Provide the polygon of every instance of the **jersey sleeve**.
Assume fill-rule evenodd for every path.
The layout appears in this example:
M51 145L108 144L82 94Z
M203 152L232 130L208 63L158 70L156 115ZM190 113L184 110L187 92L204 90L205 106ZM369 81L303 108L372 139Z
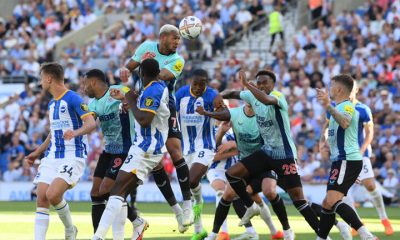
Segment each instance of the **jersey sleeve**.
M71 107L74 112L78 114L78 115L81 119L88 115L93 114L94 114L91 110L90 112L88 105L84 103L82 98L77 94L75 94L71 99L70 101Z
M363 108L362 115L360 111L360 121L364 123L362 124L373 124L373 119L372 114L370 108L366 106L366 107Z
M288 109L288 105L284 95L281 92L277 91L272 91L270 95L271 96L277 99L278 103L278 106L282 109L286 110Z
M136 62L139 62L140 64L143 55L149 50L148 47L150 42L146 42L148 41L144 42L140 45L139 46L136 50L134 54L131 59L132 60Z
M164 90L157 85L156 84L152 84L152 85L145 89L140 99L139 107L141 111L146 111L155 114L157 110L160 105L161 100Z
M248 90L244 91L241 91L240 94L240 98L249 104L252 104L254 100L254 97L252 93Z
M348 116L352 118L353 117L355 112L355 108L353 104L351 102L347 102L345 103L341 106L338 109L339 112L343 113Z
M175 77L176 78L178 78L182 72L183 68L185 63L183 58L181 57L178 58L170 63L164 66L164 68L171 72Z
M126 86L122 85L114 85L109 87L115 89L119 89L123 92L126 93L130 91L130 88Z
M97 112L96 114L95 107L96 101L93 99L89 102L88 107L88 111L91 112L96 116L99 114Z

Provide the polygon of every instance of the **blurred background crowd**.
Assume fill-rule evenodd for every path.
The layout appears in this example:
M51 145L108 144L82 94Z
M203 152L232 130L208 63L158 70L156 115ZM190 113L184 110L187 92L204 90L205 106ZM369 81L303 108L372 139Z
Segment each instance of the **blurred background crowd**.
M371 159L377 182L390 191L395 192L399 185L400 167L400 0L368 1L355 11L343 11L335 17L332 13L332 0L309 1L310 16L315 20L313 26L297 29L293 37L284 41L275 40L275 47L269 49L270 60L248 58L245 51L244 57L238 57L234 51L225 54L229 56L223 61L214 60L225 51L223 42L237 31L245 30L254 22L269 15L274 9L284 16L289 3L284 0L277 1L189 0L128 1L124 0L83 1L79 0L44 0L28 1L20 0L10 19L0 19L0 78L6 76L25 76L27 80L25 90L0 104L0 179L4 181L31 181L35 175L35 168L23 164L23 158L43 142L48 132L47 105L51 97L31 86L38 82L40 63L56 60L65 66L65 76L70 88L82 93L80 83L82 74L94 66L93 58L108 58L105 70L111 84L119 83L118 70L133 53L137 46L146 39L155 40L159 26L168 23L178 25L181 18L188 15L195 15L203 21L203 32L197 43L184 41L179 50L187 61L179 86L190 81L191 70L197 66L189 53L194 44L200 44L199 61L211 61L215 67L210 73L210 85L220 91L227 89L243 89L236 75L239 69L246 70L251 80L260 69L272 69L277 75L276 89L284 93L289 104L292 131L298 150L298 162L304 182L312 184L325 183L328 178L329 162L322 159L319 153L318 143L325 118L324 110L316 100L316 88L325 88L332 76L341 73L351 74L357 81L360 88L358 99L370 107L374 118L375 136L372 145L373 153ZM71 44L64 48L58 59L54 58L54 45L65 35L90 23L100 16L127 10L131 17L121 22L118 28L106 34L102 32L81 47ZM90 180L99 154L102 150L102 136L100 130L90 134L90 149L87 168L83 181ZM164 161L167 172L173 176L173 166L166 154ZM229 105L233 107L241 105L240 101L230 101ZM287 23L281 21L283 34ZM253 38L250 34L244 38Z

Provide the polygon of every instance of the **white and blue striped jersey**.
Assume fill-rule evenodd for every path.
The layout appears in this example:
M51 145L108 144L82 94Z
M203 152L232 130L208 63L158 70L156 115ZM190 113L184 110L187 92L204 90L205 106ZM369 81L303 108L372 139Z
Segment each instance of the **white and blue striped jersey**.
M214 104L214 100L218 93L213 89L207 86L202 96L201 97L197 97L192 94L190 88L190 84L179 89L176 93L176 106L179 117L178 117L182 133L182 144L183 154L187 155L197 151L200 151L204 149L215 150L216 146L215 137L215 119L205 116L200 115L195 111L198 106L202 106L207 111L213 112L215 108Z
M141 127L139 123L135 119L135 125L136 137L135 144L145 152L155 155L162 154L162 149L166 142L169 128L168 123L168 119L170 116L170 112L168 106L169 97L168 96L168 90L165 83L162 81L153 81L146 86L145 86L138 99L137 106L141 111L146 111L154 113L155 115L150 126L146 128Z
M365 135L364 126L366 124L373 124L373 119L372 115L371 110L368 106L360 102L355 103L355 108L359 113L358 132L358 141L360 149L363 144L365 139ZM371 155L372 150L371 145L369 145L364 154L365 157L370 157Z
M228 158L224 160L216 161L213 162L209 168L210 169L222 169L226 170L239 161L239 156L237 155ZM236 141L234 133L233 132L231 128L223 137L221 143L223 144L229 141Z
M68 130L76 130L83 126L82 118L87 115L92 113L88 111L88 107L84 103L82 99L75 91L68 90L61 95L61 96L50 101L48 105L49 115L51 140L44 157L57 159L72 158L87 158L88 146L87 135L75 137L68 141L63 138L64 133Z

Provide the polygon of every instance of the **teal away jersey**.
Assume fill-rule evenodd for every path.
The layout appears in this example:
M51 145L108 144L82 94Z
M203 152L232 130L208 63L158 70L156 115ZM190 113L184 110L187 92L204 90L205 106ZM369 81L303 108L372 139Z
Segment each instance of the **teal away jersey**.
M131 59L136 62L140 62L148 55L157 60L161 69L165 68L169 71L175 76L175 80L166 82L169 91L173 93L176 81L182 72L185 63L183 58L176 52L169 55L164 55L159 52L159 45L157 42L149 41L145 41L136 49L135 53Z
M359 112L355 110L355 107L351 101L347 100L335 106L336 110L347 115L351 117L351 121L350 125L347 129L343 129L336 121L331 115L329 119L328 141L330 148L330 157L331 161L344 160L362 160L362 158L358 142L358 134Z
M108 90L102 98L98 99L94 99L90 102L88 106L90 110L95 113L100 122L100 126L104 137L105 143L105 152L113 154L119 154L128 153L129 149L133 142L135 136L134 123L134 118L132 112L130 111L127 113L120 113L120 101L115 99L110 96L110 91ZM110 88L114 88L123 89L124 91L128 91L126 87L119 85L115 86L111 86Z
M261 149L262 145L262 139L260 135L260 132L257 126L256 116L250 117L246 115L244 111L244 106L241 107L233 108L228 111L230 111L232 127L233 131L234 132L240 159L244 158L250 155L256 151Z
M239 94L242 99L251 105L256 115L257 125L264 142L264 146L262 148L268 155L274 159L297 159L297 151L293 140L291 136L290 127L290 122L288 112L288 105L283 94L277 91L273 91L268 95L275 97L278 101L278 105L266 105L257 100L253 94L249 91L243 91Z

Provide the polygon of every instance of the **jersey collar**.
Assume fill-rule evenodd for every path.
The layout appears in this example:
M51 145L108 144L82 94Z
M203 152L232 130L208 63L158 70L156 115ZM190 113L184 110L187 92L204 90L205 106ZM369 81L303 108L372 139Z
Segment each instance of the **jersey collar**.
M144 86L143 90L144 90L150 86L155 82L158 82L154 80L152 81L145 86Z
M53 98L57 101L60 100L69 90L68 89L64 91L61 95L56 98Z
M191 85L190 88L190 93L192 97L196 98L198 97L194 94L193 93L191 90ZM202 94L204 94L206 92L207 88L207 86L206 86Z

